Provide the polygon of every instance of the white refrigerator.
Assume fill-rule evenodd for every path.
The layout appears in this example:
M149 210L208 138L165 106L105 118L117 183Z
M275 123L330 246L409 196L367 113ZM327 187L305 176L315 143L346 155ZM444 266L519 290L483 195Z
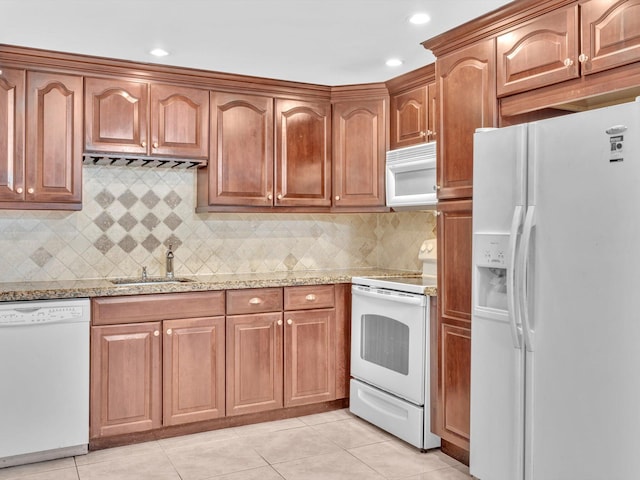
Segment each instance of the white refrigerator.
M477 132L474 139L473 228L470 473L481 480L619 480L640 479L640 101L510 127Z

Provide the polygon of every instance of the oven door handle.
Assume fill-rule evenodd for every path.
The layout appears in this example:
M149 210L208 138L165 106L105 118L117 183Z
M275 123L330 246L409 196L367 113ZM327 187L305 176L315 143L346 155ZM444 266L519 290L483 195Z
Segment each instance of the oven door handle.
M426 301L426 296L420 295L404 294L400 292L393 292L386 290L382 291L356 285L352 285L352 294L355 295L401 303L413 305L424 305Z

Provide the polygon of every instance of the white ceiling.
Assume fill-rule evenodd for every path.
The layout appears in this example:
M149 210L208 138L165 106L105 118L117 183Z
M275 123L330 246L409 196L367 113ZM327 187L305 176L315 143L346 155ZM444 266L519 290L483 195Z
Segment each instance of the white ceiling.
M435 57L419 43L506 4L508 0L55 0L0 0L0 43L146 62L176 65L225 72L333 86L383 81L433 62ZM427 25L417 26L408 23L408 17L419 10L429 13L432 20ZM171 52L170 56L159 59L148 54L153 47L161 47ZM384 65L388 57L399 57L405 62L399 67L391 68Z

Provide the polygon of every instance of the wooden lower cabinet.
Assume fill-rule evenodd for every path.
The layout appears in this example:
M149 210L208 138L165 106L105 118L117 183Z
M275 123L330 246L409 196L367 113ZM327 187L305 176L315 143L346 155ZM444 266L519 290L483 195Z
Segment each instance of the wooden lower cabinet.
M335 309L293 311L285 313L284 376L284 407L334 400L336 396L335 361Z
M91 381L90 394L91 398L90 433L91 438L142 431L160 427L162 423L162 392L161 359L162 349L160 332L161 322L142 323L91 327Z
M227 416L265 411L283 407L283 402L282 311L244 315L227 316L227 379L226 386Z
M471 302L472 200L459 200L457 201L439 202L438 207L438 298L436 334L435 343L432 347L437 351L437 366L438 370L435 399L436 410L432 424L433 429L443 440L443 452L447 442L468 453L469 447L470 375Z
M163 425L173 425L217 418L225 415L225 316L205 318L195 318L180 320L163 321Z

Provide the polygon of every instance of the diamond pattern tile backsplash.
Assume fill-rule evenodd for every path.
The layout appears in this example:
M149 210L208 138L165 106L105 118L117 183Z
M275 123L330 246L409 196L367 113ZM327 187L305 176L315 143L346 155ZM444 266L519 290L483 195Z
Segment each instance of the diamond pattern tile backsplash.
M176 275L203 275L219 273L237 273L379 267L409 270L421 270L416 254L423 239L435 237L435 218L431 212L409 212L373 214L282 214L278 213L246 214L195 214L195 171L125 167L84 166L83 210L76 212L16 211L0 210L0 282L64 280L137 276L145 265L150 275L164 275L164 260L167 247L173 244Z

